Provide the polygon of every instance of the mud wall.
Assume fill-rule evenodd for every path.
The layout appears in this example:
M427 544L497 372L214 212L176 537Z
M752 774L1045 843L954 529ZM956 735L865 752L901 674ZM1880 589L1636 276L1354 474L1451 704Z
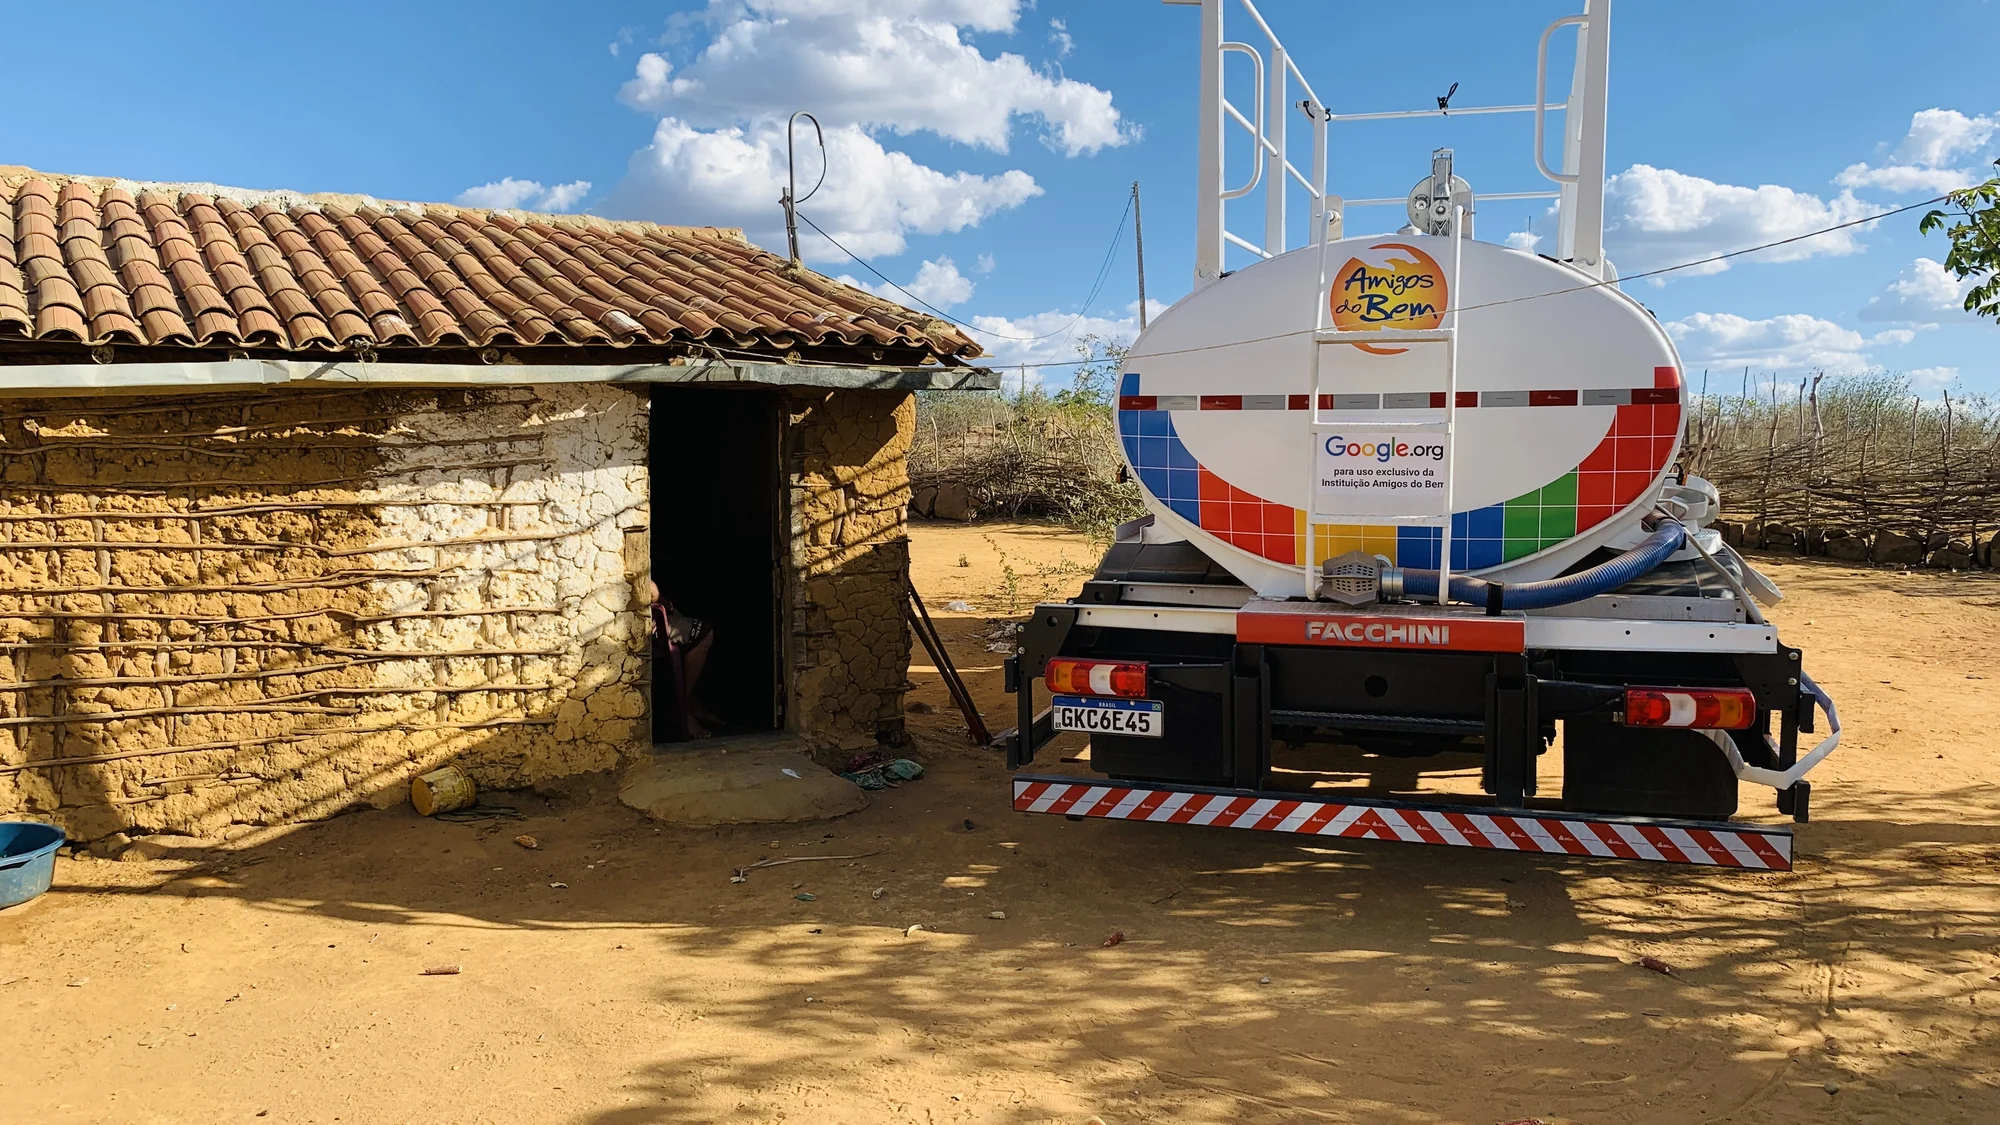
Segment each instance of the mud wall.
M791 396L787 446L792 574L788 665L793 669L789 725L829 752L859 749L903 740L903 700L912 642L901 612L908 569L907 511L910 500L907 456L915 430L915 396L904 392L841 391Z
M76 398L0 402L0 814L53 819L84 840L122 829L213 832L227 825L326 815L354 803L401 801L411 775L455 759L488 786L515 785L613 765L644 744L644 618L632 611L632 582L646 555L645 399L619 387L571 386L451 392L296 391L174 399Z

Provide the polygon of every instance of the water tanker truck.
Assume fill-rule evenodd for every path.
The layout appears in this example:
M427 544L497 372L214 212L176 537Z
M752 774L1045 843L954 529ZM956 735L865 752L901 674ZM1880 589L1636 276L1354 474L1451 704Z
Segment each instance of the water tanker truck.
M1148 514L1123 526L1078 598L1035 606L1005 667L1019 716L1006 744L1018 812L1763 869L1789 869L1793 836L1785 821L1735 822L1742 781L1771 787L1779 814L1807 819L1810 771L1839 741L1835 707L1759 609L1781 594L1711 529L1720 497L1679 463L1690 398L1674 341L1618 280L1602 249L1610 0L1594 0L1541 35L1535 104L1340 114L1321 103L1249 0L1199 0L1203 36L1196 288L1142 331L1117 374L1116 435ZM1344 201L1325 190L1330 140L1363 121L1512 112L1534 116L1536 168L1556 185L1549 191L1476 195L1444 148L1406 198ZM1559 229L1544 254L1473 238L1481 200L1552 196ZM1477 791L1409 795L1351 782L1411 761L1442 773L1478 771ZM1553 105L1547 94L1551 39L1573 27L1577 39L1568 97ZM1037 772L1037 755L1063 731L1088 734L1089 751L1070 772ZM1247 114L1226 99L1224 60L1234 53L1255 61L1256 108ZM1386 205L1409 220L1395 233L1346 238L1347 212ZM1263 192L1261 241L1228 231L1229 201ZM1308 239L1288 248L1287 194L1305 195ZM1224 9L1249 18L1259 46L1224 40ZM1307 171L1288 158L1287 122L1312 136ZM1560 787L1538 784L1546 756L1559 744ZM1237 135L1252 158L1233 174L1223 158ZM1249 264L1225 269L1230 244Z

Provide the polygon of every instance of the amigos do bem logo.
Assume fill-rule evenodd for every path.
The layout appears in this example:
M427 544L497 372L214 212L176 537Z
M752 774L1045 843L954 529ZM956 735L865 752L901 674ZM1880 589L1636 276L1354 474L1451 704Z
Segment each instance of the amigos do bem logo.
M1381 329L1411 330L1434 329L1441 325L1448 298L1445 273L1433 257L1408 243L1391 242L1373 245L1345 262L1334 275L1330 299L1333 326L1342 331ZM1375 354L1398 354L1408 349L1355 343L1356 347Z

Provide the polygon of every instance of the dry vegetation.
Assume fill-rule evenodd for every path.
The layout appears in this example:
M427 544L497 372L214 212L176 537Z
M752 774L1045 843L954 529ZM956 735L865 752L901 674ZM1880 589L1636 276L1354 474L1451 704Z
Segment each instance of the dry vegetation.
M2000 520L2000 412L1985 398L1921 400L1905 379L1887 375L1838 379L1815 375L1790 388L1770 383L1760 391L1748 378L1736 396L1701 393L1690 416L1683 464L1720 488L1731 524L1724 531L1742 536L1749 546L1881 563L1920 563L1956 568L1993 565L1992 542Z
M1889 374L1831 379L1818 374L1793 385L1754 381L1746 374L1738 394L1719 394L1704 375L1690 414L1682 464L1719 486L1726 506L1725 534L1739 545L1854 561L1964 569L1995 566L1993 545L2000 527L2000 409L1984 397L1922 399L1906 379ZM911 468L916 515L946 519L1043 518L1099 534L1142 511L1136 484L1120 481L1112 389L1120 350L1095 339L1079 347L1087 359L1071 387L1051 393L1045 388L977 395L943 394L921 398Z
M1044 386L982 394L951 392L919 396L916 438L909 458L914 510L921 516L952 519L983 517L1051 519L1081 530L1101 532L1142 512L1137 484L1121 480L1113 413L1115 371L1125 349L1088 336L1077 345L1083 359L1069 387L1053 391Z

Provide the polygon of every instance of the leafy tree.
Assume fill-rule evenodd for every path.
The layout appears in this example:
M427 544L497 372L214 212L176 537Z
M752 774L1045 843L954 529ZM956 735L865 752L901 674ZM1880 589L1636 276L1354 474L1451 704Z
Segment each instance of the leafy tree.
M1953 210L1933 209L1920 220L1919 231L1926 234L1943 229L1952 243L1943 264L1959 279L1984 278L1970 289L1963 302L1967 312L2000 320L2000 177L1983 184L1949 193L1945 199Z

